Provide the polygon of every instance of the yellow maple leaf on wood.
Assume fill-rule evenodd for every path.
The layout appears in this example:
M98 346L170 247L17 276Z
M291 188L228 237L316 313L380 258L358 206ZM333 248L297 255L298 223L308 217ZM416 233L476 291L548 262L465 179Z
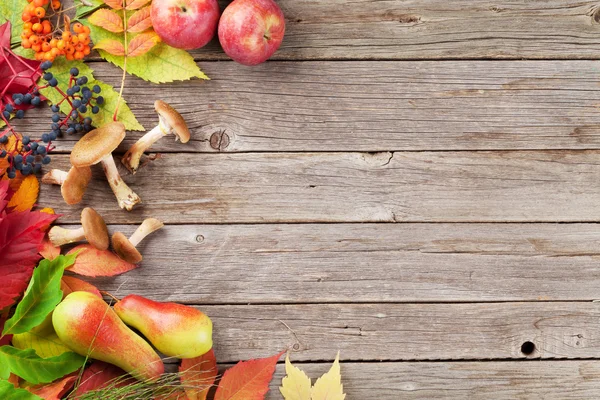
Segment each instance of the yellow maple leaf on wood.
M39 183L36 177L32 175L25 177L18 189L12 197L8 205L9 208L13 208L13 211L19 212L29 210L31 210L35 204L37 200L39 192Z
M339 362L339 351L330 370L319 378L311 389L311 382L307 375L300 369L292 365L289 359L289 354L286 358L286 377L283 378L280 390L285 400L344 400L346 396L343 392L343 386L341 382L341 370Z

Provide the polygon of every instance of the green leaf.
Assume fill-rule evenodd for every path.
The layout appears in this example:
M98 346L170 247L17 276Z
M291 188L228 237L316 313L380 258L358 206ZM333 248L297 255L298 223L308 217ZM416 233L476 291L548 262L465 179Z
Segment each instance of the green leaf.
M86 0L86 3L91 4L91 6L87 6L80 0L75 0L75 4L77 8L75 18L76 20L87 16L91 14L100 8L104 6L104 2L101 0Z
M13 335L12 339L12 343L15 348L23 350L28 349L33 349L41 357L45 358L59 356L64 353L72 351L60 340L55 332L45 333L44 334L40 333L27 332L25 333Z
M70 69L76 66L79 70L79 77L86 76L88 79L87 87L92 87L97 84L102 90L100 94L105 100L103 104L99 106L100 110L99 114L92 114L90 110L84 115L91 118L94 126L98 127L113 121L113 115L117 102L118 94L112 86L101 81L97 80L93 77L93 71L86 63L79 61L67 61L63 56L55 60L50 71L58 81L58 86L61 90L66 91L68 87L70 78ZM117 118L120 122L124 123L127 130L133 130L142 131L146 129L139 123L127 104L122 98ZM57 103L64 98L53 88L49 87L39 91L53 103ZM66 114L71 111L71 106L66 102L62 102L60 106L61 111Z
M191 55L187 52L183 50L171 47L161 42L144 55L127 59L127 72L150 82L157 83L164 83L188 80L192 78L208 79L208 77L201 71ZM123 40L123 36L115 33L110 32L84 21L83 23L91 29L91 36L94 43L104 39ZM124 57L112 55L102 50L98 50L101 57L123 69L124 61Z
M0 24L2 24L6 21L10 21L12 25L11 28L11 47L20 45L21 41L20 35L22 31L23 22L21 16L28 3L27 0L0 0Z
M53 260L43 260L39 263L38 267L34 269L33 274L23 298L17 306L14 314L4 325L3 335L24 333L41 324L57 305L62 300L61 279L66 268L74 264L76 258L76 254L65 256L61 255Z
M15 348L11 346L0 346L0 365L8 366L8 369L14 374L33 384L44 383L49 383L81 368L85 362L85 357L72 352L66 353L56 357L44 358L39 357L33 349L21 350Z
M42 398L24 389L16 388L13 385L13 384L5 380L0 380L0 399L5 400L43 400Z

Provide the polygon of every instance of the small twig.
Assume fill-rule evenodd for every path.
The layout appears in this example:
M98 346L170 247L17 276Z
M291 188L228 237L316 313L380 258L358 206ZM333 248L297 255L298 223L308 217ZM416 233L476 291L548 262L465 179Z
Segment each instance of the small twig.
M121 85L118 98L113 117L113 121L117 121L118 112L120 104L122 100L122 96L125 84L127 65L128 44L127 41L127 29L128 29L127 25L126 4L125 0L123 0L123 16L124 32L123 30L124 36L124 48L125 50L123 68L123 73L121 81Z

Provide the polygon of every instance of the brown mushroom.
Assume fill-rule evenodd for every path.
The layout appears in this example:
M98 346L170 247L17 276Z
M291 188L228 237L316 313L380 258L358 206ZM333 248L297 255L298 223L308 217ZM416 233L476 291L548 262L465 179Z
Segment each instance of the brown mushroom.
M120 232L115 232L112 237L112 245L115 252L119 257L125 261L136 264L142 261L142 255L135 247L148 235L164 226L162 222L154 218L149 218L144 220L142 224L140 225L129 239L125 235Z
M88 167L73 167L67 172L56 169L52 169L41 178L42 183L60 185L63 198L67 204L72 205L79 203L82 199L92 176L91 169Z
M81 227L77 229L67 229L56 226L52 227L48 233L48 237L53 245L60 246L70 243L78 242L86 239L91 245L100 250L106 250L109 245L109 240L107 227L103 219L94 209L87 207L82 210L81 217Z
M139 166L141 157L146 150L150 148L153 144L161 138L170 134L175 135L175 140L179 139L183 143L187 143L190 138L190 132L185 121L181 115L167 103L161 100L155 100L155 109L159 117L159 124L139 139L127 152L121 160L124 166L135 175Z
M70 158L72 165L78 167L87 167L101 162L109 184L116 197L121 208L131 211L134 206L141 201L138 195L124 182L119 173L115 164L112 154L125 137L125 126L119 122L111 122L101 127L91 131L79 140L75 145L72 150Z

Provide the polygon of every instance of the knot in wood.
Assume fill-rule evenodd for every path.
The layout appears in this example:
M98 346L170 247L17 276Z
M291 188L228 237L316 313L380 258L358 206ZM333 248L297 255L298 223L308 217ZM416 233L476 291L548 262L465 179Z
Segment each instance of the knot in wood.
M216 150L222 151L226 149L229 145L230 143L230 138L228 134L224 131L220 131L212 134L209 141L212 148Z

